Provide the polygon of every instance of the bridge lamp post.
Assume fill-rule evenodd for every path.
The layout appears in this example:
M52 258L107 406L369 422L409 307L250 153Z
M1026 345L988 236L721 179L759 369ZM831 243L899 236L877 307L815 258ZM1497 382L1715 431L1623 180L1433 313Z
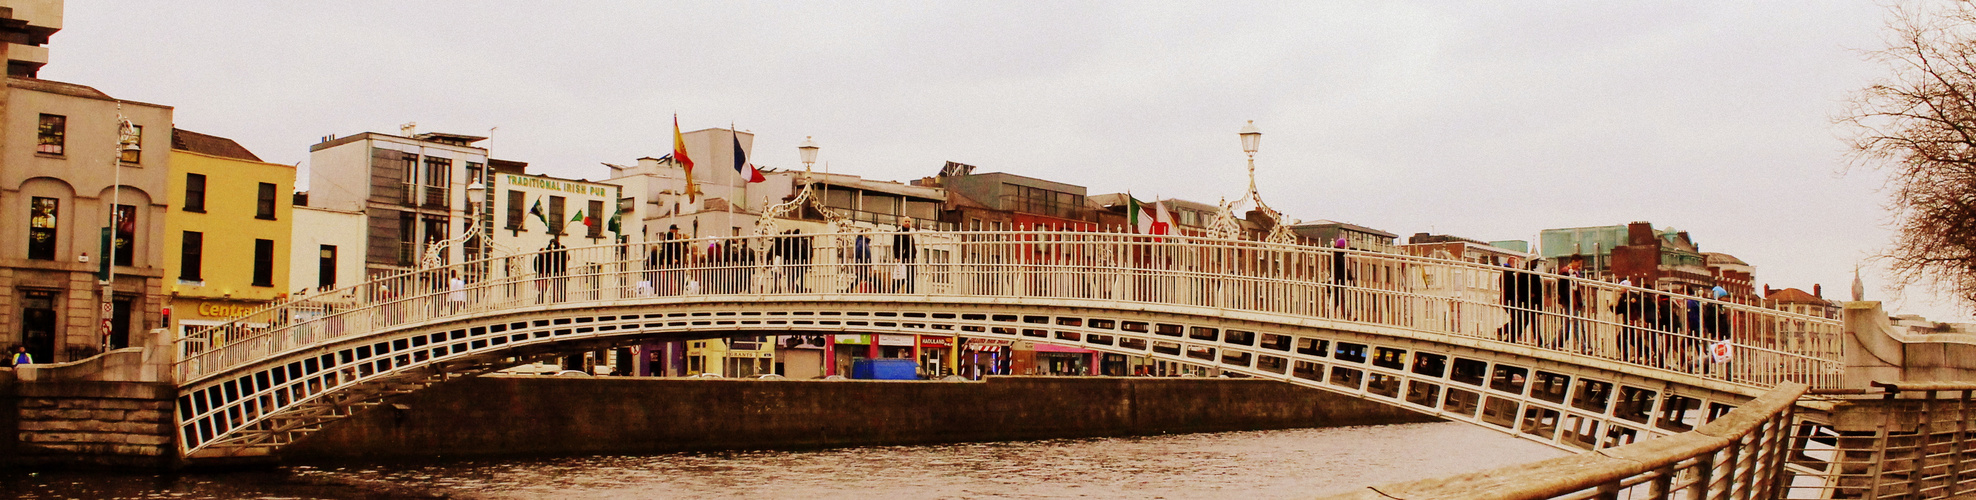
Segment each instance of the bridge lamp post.
M1254 157L1259 148L1259 144L1262 132L1253 124L1253 120L1249 120L1239 133L1242 147L1248 157L1248 169L1251 193L1256 190L1255 181L1255 168Z
M482 240L477 258L485 260L492 251L492 245L491 238L485 237L489 232L482 227L491 220L491 205L484 197L487 190L482 181L476 181L466 186L465 193L473 215L471 221L473 229L473 237L477 237ZM483 172L483 180L488 178Z
M806 136L805 140L798 146L801 161L805 166L806 174L810 171L813 164L815 162L819 147L814 142L812 137Z

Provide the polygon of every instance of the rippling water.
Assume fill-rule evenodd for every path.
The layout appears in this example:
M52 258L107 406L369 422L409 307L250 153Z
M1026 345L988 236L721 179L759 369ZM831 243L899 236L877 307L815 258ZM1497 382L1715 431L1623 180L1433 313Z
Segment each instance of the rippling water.
M8 476L0 482L22 498L373 498L408 496L502 499L545 498L614 499L729 497L766 498L1241 498L1245 500L1303 498L1362 486L1478 470L1560 456L1563 452L1460 422L1137 437L791 451L766 451L532 459L467 460L433 464L296 467L254 474L155 476L46 475L34 477Z

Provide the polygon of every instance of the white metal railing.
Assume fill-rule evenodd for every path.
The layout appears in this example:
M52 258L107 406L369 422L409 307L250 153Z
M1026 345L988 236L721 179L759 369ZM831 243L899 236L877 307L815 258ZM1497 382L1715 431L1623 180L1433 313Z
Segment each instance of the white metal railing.
M1779 499L1788 484L1787 459L1797 400L1806 390L1805 384L1784 383L1745 405L1693 431L1616 448L1474 473L1370 487L1326 498L1330 500L1367 500L1477 498L1480 491L1488 491L1487 498L1511 500L1646 499Z
M1976 429L1976 382L1878 382L1870 384L1885 391L1855 390L1828 391L1822 396L1837 403L1826 422L1803 422L1792 435L1789 458L1794 466L1787 498L1906 500L1968 498L1976 494Z
M724 237L574 248L494 258L405 273L273 304L222 324L191 331L178 340L177 379L183 384L286 352L417 323L539 306L568 307L680 295L803 295L866 294L1056 298L1208 307L1399 328L1425 333L1495 340L1760 387L1796 380L1817 387L1836 387L1842 366L1840 321L1602 282L1450 260L1235 240L1090 232L913 232ZM1724 340L1730 347L1727 360L1709 358L1707 348ZM894 243L911 241L910 252Z

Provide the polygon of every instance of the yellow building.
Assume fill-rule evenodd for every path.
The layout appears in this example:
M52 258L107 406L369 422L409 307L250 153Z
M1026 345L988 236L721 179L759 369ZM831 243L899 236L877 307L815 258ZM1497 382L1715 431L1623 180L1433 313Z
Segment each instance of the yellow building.
M168 204L164 251L165 279L173 330L183 333L185 327L208 325L250 312L287 294L290 268L290 243L295 167L264 162L231 139L173 129L169 167Z
M715 339L691 341L687 343L686 359L687 363L686 375L693 376L710 373L730 378L743 378L774 373L775 346L770 337L757 336L728 339Z

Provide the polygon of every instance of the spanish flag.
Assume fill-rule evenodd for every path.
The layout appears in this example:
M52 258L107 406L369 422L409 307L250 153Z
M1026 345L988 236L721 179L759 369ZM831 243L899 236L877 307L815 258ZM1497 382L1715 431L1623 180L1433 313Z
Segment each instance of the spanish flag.
M693 175L694 163L688 156L678 122L677 115L675 115L675 127L673 161L684 168L686 184L686 193L689 197L689 202L695 201L699 190Z

